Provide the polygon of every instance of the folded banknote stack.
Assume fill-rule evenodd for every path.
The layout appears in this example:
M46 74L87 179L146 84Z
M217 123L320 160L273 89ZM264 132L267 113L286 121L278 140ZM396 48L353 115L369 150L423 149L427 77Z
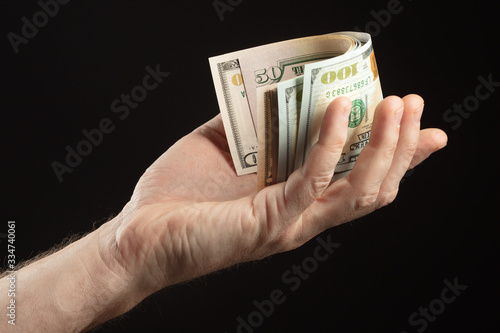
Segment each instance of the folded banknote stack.
M302 166L310 149L318 139L319 131L325 111L330 102L339 96L347 96L353 102L348 124L348 136L340 159L335 169L333 181L349 173L361 151L369 140L374 110L383 97L370 34L358 32L340 32L323 35L289 40L243 50L209 58L210 65L224 126L236 172L241 175L257 172L258 188L285 181L293 171Z

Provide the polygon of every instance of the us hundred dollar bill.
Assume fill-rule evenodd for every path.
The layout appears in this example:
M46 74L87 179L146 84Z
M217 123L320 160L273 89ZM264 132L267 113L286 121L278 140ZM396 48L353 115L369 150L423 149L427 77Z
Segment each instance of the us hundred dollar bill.
M285 181L295 169L295 160L299 125L300 113L303 89L303 75L294 79L279 83L277 87L279 129L278 132L278 148L276 164L276 183Z
M349 117L347 141L343 149L341 157L335 169L334 180L346 175L353 167L362 149L369 141L374 111L379 102L383 99L379 76L370 35L365 33L347 32L340 32L339 34L352 36L360 42L360 46L351 52L327 60L305 65L303 87L303 93L301 106L295 163L295 169L303 165L312 145L317 142L323 117L327 107L331 101L339 96L348 96L352 102L352 109Z
M209 58L210 65L218 101L230 150L237 174L242 175L257 172L257 157L258 145L256 123L257 125L257 88L273 84L303 75L305 65L314 62L337 56L345 53L357 45L351 36L329 34L325 35L294 39L243 50Z

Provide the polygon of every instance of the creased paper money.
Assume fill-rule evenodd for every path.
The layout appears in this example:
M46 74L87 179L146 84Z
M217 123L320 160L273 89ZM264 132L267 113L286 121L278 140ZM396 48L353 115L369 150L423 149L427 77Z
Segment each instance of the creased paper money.
M330 102L338 96L348 96L352 102L347 141L335 171L334 180L345 175L352 169L359 154L369 140L374 109L383 97L370 34L354 32L340 32L326 35L295 39L234 52L209 59L216 92L233 161L238 175L258 172L258 188L285 181L294 170L302 166L312 145L317 141L324 113Z
M238 175L248 174L257 171L257 145L256 128L257 120L256 93L257 87L265 86L303 75L304 64L326 59L343 54L355 45L354 41L348 36L330 34L326 35L295 39L252 48L223 55L209 58L212 75L226 134L235 168Z
M302 166L312 145L317 142L322 121L327 106L338 96L346 96L350 98L352 103L352 108L348 124L348 137L338 164L335 170L336 178L343 176L352 169L356 160L362 149L368 142L372 124L374 110L383 97L376 63L370 36L364 33L343 32L360 41L361 45L350 52L338 57L306 65L305 70L299 129L299 135L297 141L296 160L295 169Z

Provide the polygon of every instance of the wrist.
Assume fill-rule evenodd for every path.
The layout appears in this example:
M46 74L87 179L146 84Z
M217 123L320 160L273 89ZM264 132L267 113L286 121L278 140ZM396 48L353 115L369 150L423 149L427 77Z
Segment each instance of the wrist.
M8 325L10 332L79 332L96 326L133 308L142 299L127 279L127 275L121 267L114 253L114 229L117 224L115 220L111 220L95 231L56 252L46 256L22 268L15 273L16 285L15 299L16 305L16 325L9 325L6 320L0 322L0 331L4 331ZM7 295L9 285L6 276L0 282L0 293ZM8 305L7 297L0 299L0 305L4 308Z
M80 279L76 276L74 280L68 280L72 285L61 289L59 306L70 318L73 314L78 317L83 315L88 317L87 322L82 327L91 328L99 325L110 319L123 314L130 310L147 296L140 293L140 289L133 280L131 275L122 264L121 254L116 244L116 231L120 223L121 214L102 225L101 227L75 243L67 247L67 261L75 260L79 262ZM68 298L68 294L80 294L82 298L80 302Z
M126 271L120 266L115 253L114 230L118 223L115 219L106 223L96 230L59 251L52 254L25 267L18 272L18 294L19 304L27 304L23 308L19 307L19 323L25 323L19 326L21 331L54 332L81 332L97 326L110 319L125 313L131 309L142 300L137 291L129 281Z

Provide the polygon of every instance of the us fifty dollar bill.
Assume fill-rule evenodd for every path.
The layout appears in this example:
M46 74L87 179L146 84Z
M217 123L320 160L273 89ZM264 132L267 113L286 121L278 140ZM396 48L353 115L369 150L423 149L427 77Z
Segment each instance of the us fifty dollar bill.
M329 34L325 35L294 39L243 50L209 58L212 75L222 118L231 154L237 174L242 175L257 172L258 154L257 128L257 88L281 82L304 74L304 65L344 54L356 45L350 36Z

